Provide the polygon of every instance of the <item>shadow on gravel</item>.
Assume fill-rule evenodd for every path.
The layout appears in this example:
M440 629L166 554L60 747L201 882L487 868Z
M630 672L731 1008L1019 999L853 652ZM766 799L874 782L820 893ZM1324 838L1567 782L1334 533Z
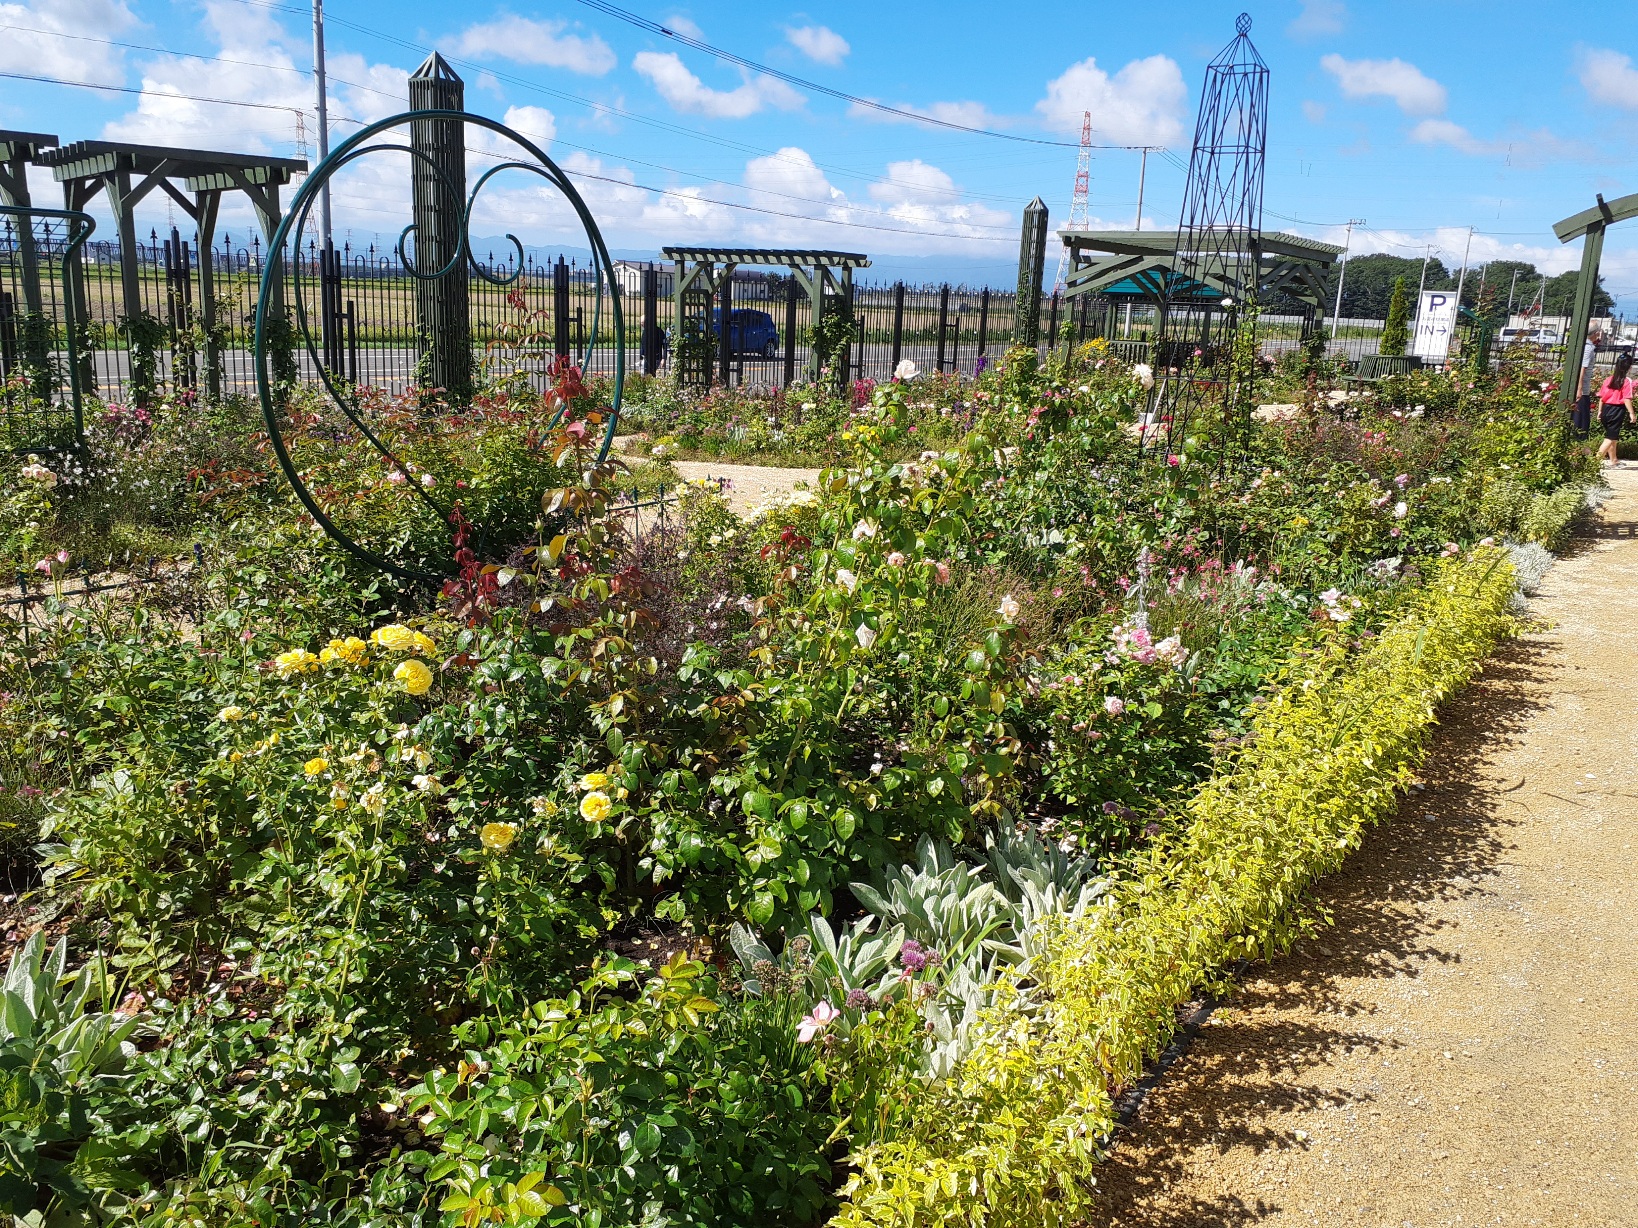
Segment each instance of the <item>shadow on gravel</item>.
M1348 996L1346 981L1370 977L1416 977L1422 965L1459 959L1441 940L1444 927L1424 906L1440 899L1482 895L1506 854L1512 821L1500 815L1500 801L1523 780L1495 780L1487 765L1496 746L1521 732L1550 689L1549 645L1534 637L1505 644L1471 687L1445 707L1422 771L1425 790L1408 792L1393 819L1378 826L1339 872L1318 884L1315 901L1335 921L1284 958L1254 967L1248 980L1201 1032L1118 1139L1117 1149L1098 1176L1102 1207L1089 1223L1102 1228L1242 1228L1285 1209L1277 1184L1203 1194L1198 1181L1182 1182L1202 1153L1248 1147L1258 1155L1306 1146L1287 1131L1270 1125L1277 1115L1295 1108L1369 1102L1321 1082L1327 1064L1346 1053L1369 1057L1394 1046L1348 1026L1366 1008ZM1311 1016L1302 1023L1263 1012L1302 1006Z

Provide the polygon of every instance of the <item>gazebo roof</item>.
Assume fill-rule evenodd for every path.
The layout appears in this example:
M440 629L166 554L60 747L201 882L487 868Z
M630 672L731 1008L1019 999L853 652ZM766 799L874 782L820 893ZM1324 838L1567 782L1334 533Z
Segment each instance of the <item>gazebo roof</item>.
M1254 287L1260 291L1280 291L1320 306L1325 278L1344 250L1341 246L1285 232L1264 232L1256 239L1260 265L1256 271L1224 268L1201 281L1188 278L1178 269L1177 232L1165 230L1144 231L1122 230L1096 231L1064 229L1057 232L1077 263L1066 282L1069 297L1093 293L1114 296L1139 296L1155 301L1210 300L1222 295L1240 296Z
M293 175L308 170L307 160L93 140L83 139L36 156L37 164L50 167L57 182L92 178L120 172L185 180L190 191L226 190L238 186L237 178L255 185L287 184Z
M760 266L803 267L819 265L835 268L869 268L871 261L867 255L824 250L784 249L758 249L723 247L664 247L662 253L666 259L716 263L727 263Z

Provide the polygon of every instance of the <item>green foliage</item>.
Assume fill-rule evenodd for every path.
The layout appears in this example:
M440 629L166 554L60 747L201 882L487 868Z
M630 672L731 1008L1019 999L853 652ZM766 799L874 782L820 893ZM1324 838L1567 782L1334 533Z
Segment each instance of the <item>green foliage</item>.
M1554 552L1562 550L1567 543L1576 520L1586 508L1586 492L1580 484L1568 483L1548 493L1535 494L1519 515L1516 525L1517 536L1523 541L1537 543Z
M160 347L169 339L169 328L150 312L143 310L124 317L121 323L127 341L130 366L129 386L132 405L145 408L154 400L160 389L158 369L158 355Z
M1395 356L1403 355L1409 340L1409 328L1411 312L1407 279L1402 276L1395 278L1383 333L1379 345L1379 352L1384 355Z
M1101 1140L1113 1125L1109 1089L1129 1084L1168 1039L1175 1004L1235 956L1282 949L1302 930L1304 891L1357 845L1366 826L1390 813L1421 752L1438 704L1466 682L1507 627L1513 577L1499 551L1483 550L1443 566L1400 619L1355 656L1342 640L1295 660L1255 724L1251 744L1190 801L1182 830L1135 864L1107 908L1064 924L1053 940L1050 958L1037 967L1030 1011L1018 1010L1003 997L985 1024L981 1041L949 1082L933 1087L902 1134L856 1154L838 1226L959 1224L1028 1225L1071 1223L1090 1209Z
M119 1083L135 1048L131 1042L139 1021L128 1013L95 1011L93 1005L111 1004L113 991L100 959L87 964L71 979L66 971L67 942L61 939L46 956L43 935L36 933L13 954L0 996L0 1212L38 1223L41 1215L61 1216L102 1204L113 1190L140 1188L140 1177L120 1167L121 1147L105 1136L104 1101Z

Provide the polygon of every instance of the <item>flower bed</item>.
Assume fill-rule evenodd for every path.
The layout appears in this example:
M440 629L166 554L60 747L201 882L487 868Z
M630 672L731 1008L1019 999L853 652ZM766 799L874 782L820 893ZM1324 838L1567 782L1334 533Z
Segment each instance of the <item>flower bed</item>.
M106 952L76 1009L138 1022L129 1048L61 1073L14 1121L50 1160L2 1208L87 1209L141 1223L324 1215L334 1224L643 1223L893 1222L895 1200L940 1176L927 1215L953 1220L1073 1209L1116 1087L1160 1044L1174 1003L1225 957L1280 945L1294 892L1338 858L1390 793L1437 703L1495 635L1508 573L1482 535L1524 534L1583 464L1522 367L1475 387L1450 417L1382 400L1345 423L1318 411L1260 427L1233 453L1202 433L1160 464L1134 454L1138 377L1094 349L1042 368L1022 353L954 392L972 415L942 446L923 447L920 380L888 384L837 419L840 456L808 494L739 520L710 483L686 487L675 515L639 535L610 508L631 473L594 459L591 393L559 427L525 398L420 435L414 477L471 484L509 526L508 556L480 560L461 537L461 569L438 592L385 584L327 543L271 483L209 485L239 513L214 522L184 490L154 500L211 531L188 575L127 606L60 605L0 640L0 807L14 872L29 890L14 924L67 926L74 952ZM293 434L338 499L388 529L408 482L347 461L343 438L315 422ZM96 529L55 460L7 486L32 550ZM162 417L133 436L119 464L152 480L176 468L183 431ZM431 552L438 526L421 515L401 541Z

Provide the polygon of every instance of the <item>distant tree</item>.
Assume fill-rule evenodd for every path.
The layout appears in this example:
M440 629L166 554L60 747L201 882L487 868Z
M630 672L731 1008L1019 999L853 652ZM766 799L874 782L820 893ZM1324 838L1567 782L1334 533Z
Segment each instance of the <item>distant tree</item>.
M1348 261L1343 287L1342 316L1350 318L1386 319L1395 280L1403 277L1408 284L1422 284L1423 262L1420 258L1409 258L1377 253L1355 256ZM1457 280L1439 259L1428 261L1425 289L1453 289ZM1338 270L1333 269L1329 277L1326 301L1328 310L1335 302Z
M1580 272L1573 270L1546 279L1544 314L1566 316L1572 314ZM1593 293L1592 316L1608 316L1613 309L1614 300L1604 287L1602 275Z
M1507 309L1509 294L1512 293L1512 310L1521 311L1533 300L1540 282L1541 274L1533 264L1524 261L1496 260L1482 267L1482 281L1487 291L1494 287L1500 309ZM1471 270L1464 294L1464 304L1470 307L1476 305L1477 284Z
M1380 340L1379 353L1390 356L1403 356L1409 337L1410 303L1407 279L1402 276L1395 278L1386 315L1386 324Z

